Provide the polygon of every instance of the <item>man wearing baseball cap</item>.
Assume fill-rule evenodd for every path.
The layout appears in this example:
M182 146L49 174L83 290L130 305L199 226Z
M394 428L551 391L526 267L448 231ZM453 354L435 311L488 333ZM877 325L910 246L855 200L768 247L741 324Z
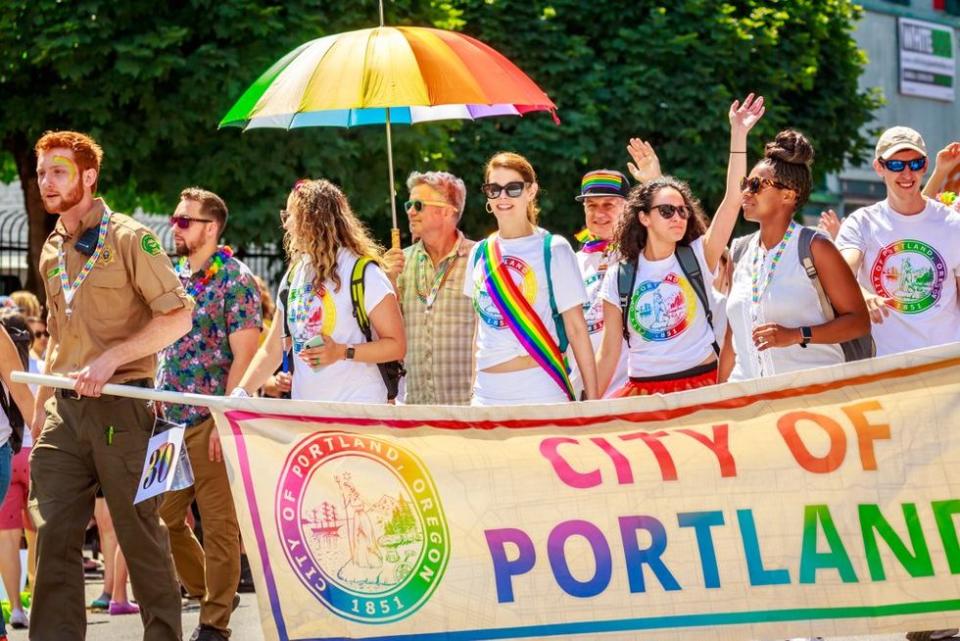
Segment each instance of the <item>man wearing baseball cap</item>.
M600 286L608 266L618 260L613 242L616 231L625 207L626 199L630 189L630 183L620 171L601 169L589 172L583 176L579 193L574 199L583 204L586 227L575 236L583 245L576 255L589 299L583 306L584 315L595 354L599 348L603 332L603 301L599 298ZM620 362L608 389L612 392L623 386L627 380L627 349L622 349ZM579 375L575 368L571 378L575 388L579 390Z
M885 184L887 196L884 200L856 211L844 220L835 243L859 280L874 325L872 331L879 355L891 354L960 340L960 305L958 301L958 278L960 274L960 214L935 200L924 197L921 190L928 163L927 149L922 136L910 127L896 126L885 131L877 143L873 167Z

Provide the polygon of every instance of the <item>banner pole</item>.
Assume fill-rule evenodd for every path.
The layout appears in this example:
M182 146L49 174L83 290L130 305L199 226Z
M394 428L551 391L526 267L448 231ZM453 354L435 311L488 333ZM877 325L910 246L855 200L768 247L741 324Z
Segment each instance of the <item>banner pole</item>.
M214 407L218 409L225 405L227 398L218 396L184 393L125 385L107 383L102 390L102 394L178 404ZM14 382L64 389L74 389L75 379L67 377L37 374L20 371L13 371L11 377Z

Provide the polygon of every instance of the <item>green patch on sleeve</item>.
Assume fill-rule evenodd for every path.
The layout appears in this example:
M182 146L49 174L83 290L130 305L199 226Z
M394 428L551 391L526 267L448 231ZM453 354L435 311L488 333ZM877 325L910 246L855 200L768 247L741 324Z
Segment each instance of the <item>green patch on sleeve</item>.
M145 234L141 237L140 246L142 250L149 255L156 256L164 252L157 238L151 234Z

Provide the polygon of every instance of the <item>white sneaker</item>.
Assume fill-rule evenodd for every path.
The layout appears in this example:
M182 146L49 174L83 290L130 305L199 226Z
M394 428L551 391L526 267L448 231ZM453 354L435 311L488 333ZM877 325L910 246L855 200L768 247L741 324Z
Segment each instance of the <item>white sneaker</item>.
M11 612L10 619L10 624L13 629L27 629L29 624L29 618L23 609L16 609Z

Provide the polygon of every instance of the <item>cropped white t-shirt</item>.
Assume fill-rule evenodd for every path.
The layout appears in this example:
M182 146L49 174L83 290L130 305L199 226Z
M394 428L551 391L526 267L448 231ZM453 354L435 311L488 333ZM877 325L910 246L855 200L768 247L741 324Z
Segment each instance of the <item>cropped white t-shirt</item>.
M376 364L342 360L314 369L298 358L307 340L324 333L338 343L358 345L366 340L353 314L350 292L350 280L357 257L346 249L340 249L337 256L337 270L341 285L337 291L332 280L328 279L319 295L314 291L313 282L316 273L308 258L298 262L289 276L290 290L286 307L278 300L279 313L286 316L290 330L295 360L291 394L291 398L298 400L311 400L386 403L387 391ZM369 315L384 298L395 294L389 279L378 265L372 264L366 268L364 284L364 307ZM378 337L372 329L374 341Z
M628 311L628 326L630 337L628 372L630 377L649 377L673 374L698 366L714 354L713 345L715 336L695 291L688 281L675 255L656 261L648 260L640 254ZM619 307L618 279L620 263L607 270L602 287L601 298ZM713 282L715 275L707 266L701 237L691 243L702 272L706 292L713 306Z
M462 293L473 300L474 308L479 317L476 345L477 370L483 370L528 354L506 323L487 291L483 258L476 255L481 243L477 243L470 252ZM533 234L520 238L500 239L498 233L491 236L487 242L499 242L502 256L508 272L526 300L541 319L554 341L558 340L550 306L545 263L545 229L537 228ZM551 275L555 300L558 312L562 313L587 301L587 297L575 255L568 241L561 236L551 235Z

